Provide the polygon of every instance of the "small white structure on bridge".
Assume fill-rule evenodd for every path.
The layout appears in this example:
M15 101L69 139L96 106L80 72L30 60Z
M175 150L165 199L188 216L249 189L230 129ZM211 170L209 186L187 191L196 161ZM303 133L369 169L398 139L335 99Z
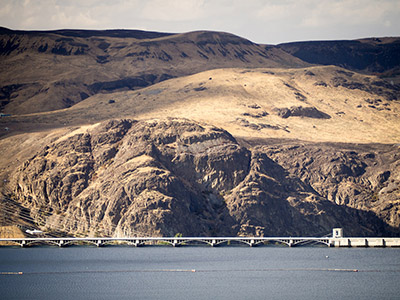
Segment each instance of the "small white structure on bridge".
M343 229L341 228L333 228L332 237L335 238L342 238L343 236Z

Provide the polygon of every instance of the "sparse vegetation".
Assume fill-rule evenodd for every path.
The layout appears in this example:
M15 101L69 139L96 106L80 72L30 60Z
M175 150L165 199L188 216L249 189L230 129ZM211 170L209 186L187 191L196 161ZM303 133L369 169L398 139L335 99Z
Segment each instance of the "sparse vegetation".
M197 32L179 35L143 33L135 38L120 36L127 32L103 33L101 40L92 39L90 31L79 37L50 34L2 35L0 43L10 46L1 50L0 75L0 109L11 116L0 117L1 136L0 149L1 188L6 187L19 208L6 215L16 221L31 215L39 228L53 226L54 219L72 233L99 236L112 233L117 225L126 228L142 228L146 234L167 235L178 231L176 237L192 235L295 233L314 234L341 222L355 233L399 234L398 193L397 185L389 186L389 181L398 178L398 149L392 145L399 143L400 87L373 74L357 73L351 61L337 62L341 67L308 64L282 50L298 55L302 44L264 47L227 33ZM386 40L383 47L392 47L392 40ZM122 38L130 38L129 43L122 43Z

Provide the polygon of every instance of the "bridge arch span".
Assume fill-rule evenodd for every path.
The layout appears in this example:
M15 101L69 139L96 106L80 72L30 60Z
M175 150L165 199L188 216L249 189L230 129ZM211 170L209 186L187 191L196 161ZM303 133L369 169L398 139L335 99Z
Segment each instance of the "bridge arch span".
M89 240L69 240L67 241L61 241L58 243L56 243L57 245L61 247L71 245L73 245L88 244L98 246L103 244L98 242L99 241Z

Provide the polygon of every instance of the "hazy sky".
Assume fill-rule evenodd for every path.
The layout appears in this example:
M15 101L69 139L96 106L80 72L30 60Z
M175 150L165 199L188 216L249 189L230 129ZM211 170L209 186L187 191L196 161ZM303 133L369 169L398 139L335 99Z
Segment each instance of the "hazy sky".
M197 30L213 30L233 33L259 43L277 44L282 42L306 40L349 39L379 36L400 36L400 0L394 0L145 0L0 0L0 25L11 29L40 30L75 28L86 29L137 29L168 32L185 32Z

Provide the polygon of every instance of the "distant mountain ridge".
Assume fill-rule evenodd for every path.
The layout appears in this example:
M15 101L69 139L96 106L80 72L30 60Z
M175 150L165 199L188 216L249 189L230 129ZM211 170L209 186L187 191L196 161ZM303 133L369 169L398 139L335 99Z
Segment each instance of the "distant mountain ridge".
M265 47L228 33L203 31L180 34L166 34L150 32L118 30L100 31L71 30L32 32L3 29L0 34L0 111L15 114L23 114L55 110L69 107L99 92L111 92L142 88L167 79L194 74L203 71L218 68L247 67L253 68L266 67L303 67L309 65L275 47Z
M286 43L277 45L278 47L299 58L311 64L334 65L357 71L361 71L373 73L383 73L400 67L400 38L396 37L389 37L385 38L372 38L356 40L319 41L310 41Z
M257 44L229 33L206 31L189 32L180 34L135 30L68 30L33 31L13 30L0 27L0 111L4 113L21 114L50 111L70 107L95 94L139 89L172 78L189 75L212 69L240 67L250 68L281 67L307 67L311 64L334 65L359 72L376 73L398 83L400 76L400 38L376 38L348 41L318 41L287 43L275 46Z
M55 34L68 37L79 37L83 38L94 37L103 37L126 38L146 39L150 39L172 35L175 33L166 33L150 31L136 30L117 29L103 30L89 30L71 29L49 30L12 30L4 27L0 27L0 34L32 35L36 35Z

